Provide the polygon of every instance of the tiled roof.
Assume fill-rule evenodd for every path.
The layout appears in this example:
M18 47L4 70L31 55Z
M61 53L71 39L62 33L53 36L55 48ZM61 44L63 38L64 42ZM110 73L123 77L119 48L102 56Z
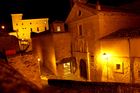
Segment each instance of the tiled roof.
M128 9L127 9L120 7L114 7L110 6L100 5L101 6L101 10L98 11L100 11L104 12L102 11L107 12L119 12L132 13L140 13L140 12ZM96 6L95 4L87 3L88 4L77 3L78 6L83 7L83 8L95 13L95 10L97 13Z
M128 29L125 28L123 29L121 29L110 34L106 36L101 38L102 39L106 39L119 38L131 38L140 37L140 28L126 28Z

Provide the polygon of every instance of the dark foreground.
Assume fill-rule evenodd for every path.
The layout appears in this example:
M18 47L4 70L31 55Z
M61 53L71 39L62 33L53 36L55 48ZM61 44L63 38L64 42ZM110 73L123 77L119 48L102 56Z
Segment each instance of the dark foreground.
M49 79L48 81L48 85L46 85L42 88L44 89L39 89L38 87L27 80L18 72L13 68L7 64L5 63L1 63L0 61L0 93L140 93L140 84L132 84L120 83L102 82L87 82L81 81L65 80Z
M50 85L45 88L44 89L43 93L140 93L140 84L134 84L120 83L104 82L88 82L78 81L66 80L62 80L50 79L49 78L48 83Z

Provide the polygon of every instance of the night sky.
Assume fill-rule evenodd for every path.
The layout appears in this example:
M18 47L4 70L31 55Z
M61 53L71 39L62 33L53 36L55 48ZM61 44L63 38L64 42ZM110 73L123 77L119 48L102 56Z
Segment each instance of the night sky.
M14 13L23 13L24 16L22 17L27 18L36 18L47 17L51 20L65 20L65 19L67 16L70 10L70 5L69 0L0 0L0 23L5 22L9 22L10 19L11 21L11 15L9 14ZM117 6L124 4L130 3L134 1L135 0L100 0L100 3L104 5ZM90 0L87 2L94 3L97 1L95 0Z

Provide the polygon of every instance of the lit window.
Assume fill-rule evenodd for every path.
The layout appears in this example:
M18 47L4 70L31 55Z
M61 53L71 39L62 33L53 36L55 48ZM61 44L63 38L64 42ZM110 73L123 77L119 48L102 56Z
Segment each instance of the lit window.
M62 30L61 29L60 26L57 26L57 30L58 32Z

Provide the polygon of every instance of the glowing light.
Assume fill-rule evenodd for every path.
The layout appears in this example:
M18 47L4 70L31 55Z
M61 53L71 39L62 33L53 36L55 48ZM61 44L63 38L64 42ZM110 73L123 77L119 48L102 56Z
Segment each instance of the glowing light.
M109 70L108 65L108 61L109 63L108 58L109 57L108 54L104 53L103 54L103 58L107 59L106 60L106 64L104 68L106 68L106 72L105 70L106 76L106 78L107 82L109 77L108 76L108 68Z
M57 26L57 30L58 32L62 30L61 29L60 26Z
M3 25L0 27L3 29L5 29L5 26Z
M45 76L41 75L40 78L43 80L47 80L49 79Z
M41 59L39 58L36 60L41 61Z
M64 64L64 68L71 66L70 65L70 63L64 63L63 66Z
M109 55L107 53L103 53L102 57L105 59L108 59Z

